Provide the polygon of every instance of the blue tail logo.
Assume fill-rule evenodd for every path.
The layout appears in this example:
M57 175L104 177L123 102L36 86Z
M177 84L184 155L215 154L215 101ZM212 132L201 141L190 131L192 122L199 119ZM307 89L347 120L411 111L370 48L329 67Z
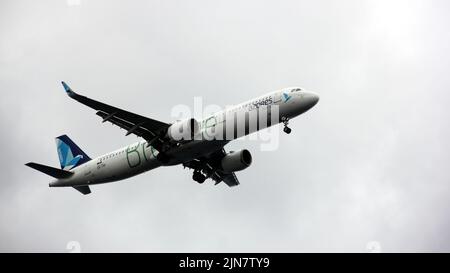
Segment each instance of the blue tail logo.
M56 138L56 142L58 155L61 167L61 169L66 170L70 170L91 160L91 158L86 154L66 135L63 135Z

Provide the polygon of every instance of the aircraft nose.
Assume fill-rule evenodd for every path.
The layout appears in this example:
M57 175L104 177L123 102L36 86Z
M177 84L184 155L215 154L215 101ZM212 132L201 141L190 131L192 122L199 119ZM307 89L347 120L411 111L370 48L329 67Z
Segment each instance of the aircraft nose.
M316 94L312 92L307 92L304 97L306 101L306 104L308 104L308 108L311 108L317 104L319 100L319 96Z

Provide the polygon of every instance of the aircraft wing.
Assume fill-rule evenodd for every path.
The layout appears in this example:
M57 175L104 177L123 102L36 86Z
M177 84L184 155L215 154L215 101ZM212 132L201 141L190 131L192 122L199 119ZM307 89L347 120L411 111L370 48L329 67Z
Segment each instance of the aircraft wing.
M236 186L240 184L234 172L230 173L224 173L220 168L220 163L222 158L226 155L226 152L223 148L205 157L198 158L194 160L184 163L183 166L188 168L200 170L209 178L213 179L216 185L222 181L230 187Z
M224 182L230 187L236 186L240 184L239 181L236 176L234 172L230 174L228 174L222 177L222 181ZM220 182L215 182L218 183Z
M143 138L148 141L148 145L152 145L156 150L160 151L160 148L163 143L162 138L170 124L149 118L111 106L76 93L64 82L61 82L67 94L73 99L93 109L97 110L97 115L103 118L103 122L110 122L128 131L125 135L134 134Z

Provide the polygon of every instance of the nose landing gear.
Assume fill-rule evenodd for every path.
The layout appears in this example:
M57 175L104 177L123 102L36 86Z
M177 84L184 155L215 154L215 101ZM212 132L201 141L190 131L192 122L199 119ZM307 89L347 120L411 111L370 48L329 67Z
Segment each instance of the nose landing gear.
M284 125L283 131L287 134L290 134L292 130L288 126L289 119L285 117L282 117L281 119Z

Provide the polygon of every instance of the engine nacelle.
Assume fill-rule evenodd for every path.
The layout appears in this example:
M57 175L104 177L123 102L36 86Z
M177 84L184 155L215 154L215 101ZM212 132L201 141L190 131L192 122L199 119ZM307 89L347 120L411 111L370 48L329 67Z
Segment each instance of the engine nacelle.
M221 162L221 166L222 170L226 173L237 172L235 171L240 171L250 166L252 162L252 158L251 153L247 150L246 149L236 152L231 152L226 155L226 156L222 158Z
M167 135L170 139L176 141L187 140L191 140L199 133L200 129L199 123L193 118L185 120L179 121L178 121L173 124L168 128Z

